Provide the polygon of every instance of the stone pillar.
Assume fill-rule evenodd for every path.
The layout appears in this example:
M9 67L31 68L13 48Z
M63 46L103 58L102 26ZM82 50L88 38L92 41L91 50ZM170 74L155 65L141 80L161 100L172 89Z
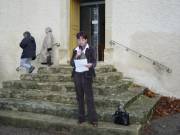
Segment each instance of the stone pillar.
M112 40L112 7L113 9L112 4L112 0L105 0L105 16L106 14L105 19L105 43L104 58L104 63L108 64L112 64L113 58L113 49L110 44L109 42Z
M70 25L69 27L70 13L70 0L61 0L61 4L60 15L61 20L60 23L60 32L61 30L60 39L60 46L58 50L58 64L67 64L67 63L69 59L69 54L68 50L69 46L69 33Z

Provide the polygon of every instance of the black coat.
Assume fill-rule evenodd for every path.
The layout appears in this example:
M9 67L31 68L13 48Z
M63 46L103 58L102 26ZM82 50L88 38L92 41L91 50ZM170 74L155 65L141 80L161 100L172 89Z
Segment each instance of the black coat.
M88 63L92 63L93 65L90 69L89 67L89 71L86 71L85 74L87 78L90 78L95 77L95 73L96 59L95 51L90 45L89 48L87 48L85 53ZM77 52L74 48L72 56L70 63L73 68L72 77L73 77L75 72L75 68L74 59L77 53Z
M36 44L35 39L31 36L32 37L27 37L22 40L20 44L20 46L23 50L21 57L22 58L32 58L36 56Z

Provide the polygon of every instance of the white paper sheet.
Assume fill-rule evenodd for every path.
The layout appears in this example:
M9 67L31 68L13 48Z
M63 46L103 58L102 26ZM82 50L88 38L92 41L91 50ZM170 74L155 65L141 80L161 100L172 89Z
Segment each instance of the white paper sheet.
M89 71L89 68L85 67L85 66L87 63L87 59L80 59L78 60L74 60L75 65L76 69L75 70L76 72L80 72Z

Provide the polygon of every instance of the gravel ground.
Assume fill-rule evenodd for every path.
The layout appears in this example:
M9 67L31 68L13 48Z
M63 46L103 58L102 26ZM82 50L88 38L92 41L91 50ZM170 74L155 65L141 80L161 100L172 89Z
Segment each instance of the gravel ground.
M172 115L165 117L164 117L151 121L149 125L147 125L143 131L142 135L180 135L180 113Z

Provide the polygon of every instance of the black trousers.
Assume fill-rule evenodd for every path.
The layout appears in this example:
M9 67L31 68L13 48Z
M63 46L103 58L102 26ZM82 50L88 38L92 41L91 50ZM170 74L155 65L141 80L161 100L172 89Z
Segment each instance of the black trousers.
M87 110L88 118L89 122L97 122L97 116L94 103L94 100L92 86L92 78L86 77L86 74L84 73L79 73L75 72L74 75L74 80L76 92L76 96L78 104L78 108L79 114L78 119L79 117L79 122L84 122L85 120L85 100L87 104Z

